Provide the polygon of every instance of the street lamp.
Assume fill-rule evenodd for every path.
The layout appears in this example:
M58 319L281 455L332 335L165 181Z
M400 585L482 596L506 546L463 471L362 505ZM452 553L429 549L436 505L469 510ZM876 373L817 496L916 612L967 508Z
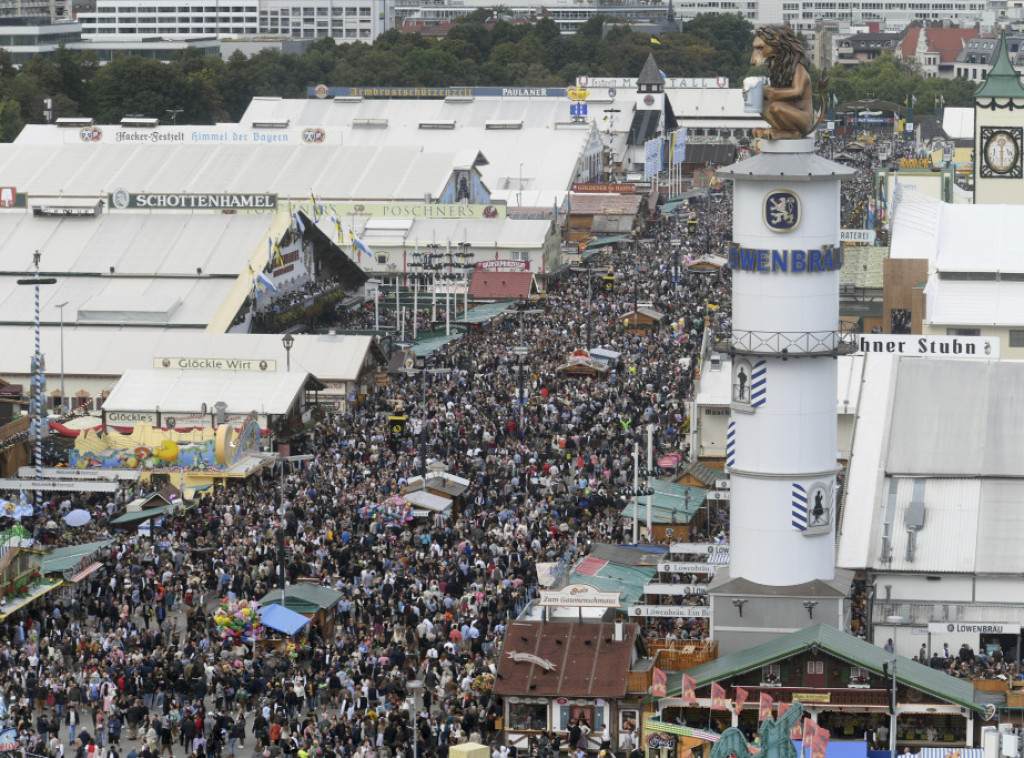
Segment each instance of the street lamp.
M63 311L64 307L68 305L70 301L66 301L55 306L59 309L60 315L60 326L59 330L60 340L60 383L61 405L62 413L67 413L70 407L66 400L65 387L64 356L64 349L63 330L64 324Z
M899 623L900 624L904 621L903 617L898 615L889 615L886 619L887 623L893 626L893 656L891 673L892 683L892 689L890 707L891 713L889 735L889 744L890 758L896 758L896 737L897 684L898 684L896 667L898 655L897 649Z
M290 351L294 345L295 339L292 334L288 333L282 339L282 344L286 351L286 370L290 373Z

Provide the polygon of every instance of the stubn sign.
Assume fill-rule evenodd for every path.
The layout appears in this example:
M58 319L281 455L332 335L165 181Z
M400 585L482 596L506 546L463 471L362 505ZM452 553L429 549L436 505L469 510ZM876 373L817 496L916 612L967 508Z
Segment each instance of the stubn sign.
M931 336L913 335L870 334L855 335L857 353L887 353L905 355L949 357L970 357L999 359L1001 341L997 337Z

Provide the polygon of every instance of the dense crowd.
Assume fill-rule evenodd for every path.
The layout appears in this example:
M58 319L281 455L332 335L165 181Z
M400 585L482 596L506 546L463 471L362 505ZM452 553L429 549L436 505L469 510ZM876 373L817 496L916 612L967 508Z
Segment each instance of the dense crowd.
M619 488L630 482L634 441L646 445L647 426L653 425L656 451L688 454L687 411L706 323L728 323L729 272L690 273L684 264L711 249L720 253L729 235L730 201L727 189L719 202L693 203L702 223L692 235L682 217L646 219L634 243L603 251L587 273L569 271L548 283L547 298L528 312L511 311L434 353L420 375L395 377L345 413L328 417L292 446L292 453L312 452L314 460L285 474L283 493L275 472L210 492L189 508L168 514L153 539L109 529L109 518L136 492L58 497L23 524L50 546L112 538L96 556L105 566L64 597L46 596L0 624L0 693L30 752L90 757L180 755L218 758L250 751L259 756L390 756L435 755L462 741L494 742L499 711L487 683L505 626L530 599L538 583L537 562L571 563L597 541L627 542ZM278 526L286 532L286 580L311 579L341 592L337 624L312 623L294 654L278 654L257 646L225 645L212 618L221 597L258 600L276 585ZM456 516L397 524L361 517L361 508L396 496L429 462L471 482ZM621 353L604 377L572 377L558 369L575 350L587 347L589 343ZM653 333L630 334L622 320L638 303L663 312L667 323ZM666 620L651 633L698 637L708 634L704 620ZM363 327L371 317L395 324L395 312L384 300L374 309L356 309L341 326ZM59 529L61 515L75 508L89 509L94 521L76 530ZM386 417L402 407L414 423L406 436L390 436ZM410 720L406 702L410 681L423 681L422 708ZM444 310L421 301L420 328L443 325ZM512 346L530 346L521 379ZM726 512L712 525L718 538L728 534ZM612 292L600 286L609 271L617 278ZM525 405L516 406L518 384L525 385Z

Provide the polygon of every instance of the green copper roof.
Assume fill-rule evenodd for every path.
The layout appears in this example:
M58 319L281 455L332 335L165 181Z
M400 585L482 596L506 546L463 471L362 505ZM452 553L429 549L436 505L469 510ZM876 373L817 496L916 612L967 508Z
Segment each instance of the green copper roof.
M826 653L879 675L883 674L883 664L892 661L892 655L883 649L825 624L819 624L788 634L754 647L731 654L691 669L685 672L694 679L697 687L709 685L780 660L792 657L815 645ZM902 683L943 700L977 711L982 711L984 706L975 701L973 684L904 657L899 656L897 668L898 679ZM671 697L680 695L682 672L668 673L667 694Z
M1013 67L1007 51L1005 33L1005 27L1000 32L1000 41L993 66L989 73L987 78L975 92L974 98L1024 98L1024 88L1021 84L1017 73Z

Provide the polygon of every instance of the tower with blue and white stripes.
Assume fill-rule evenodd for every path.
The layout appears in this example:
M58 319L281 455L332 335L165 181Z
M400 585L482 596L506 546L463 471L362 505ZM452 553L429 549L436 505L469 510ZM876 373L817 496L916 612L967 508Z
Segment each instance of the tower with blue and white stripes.
M837 355L846 349L839 320L839 273L844 261L840 241L840 183L851 170L813 154L813 139L763 140L760 154L717 172L734 180L734 233L728 254L733 276L732 325L724 343L732 357L732 399L726 451L727 469L731 476L730 577L773 589L835 579L834 535L837 458Z

